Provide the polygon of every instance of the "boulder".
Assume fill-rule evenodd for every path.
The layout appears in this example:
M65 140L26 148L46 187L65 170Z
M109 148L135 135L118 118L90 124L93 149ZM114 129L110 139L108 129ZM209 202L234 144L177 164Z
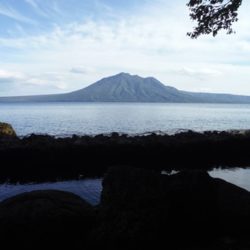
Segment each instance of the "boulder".
M0 138L1 136L16 137L16 134L14 130L10 124L6 123L1 123L0 121Z
M249 232L248 228L250 221L250 193L247 191L223 180L210 177L207 172L199 171L185 171L172 175L162 175L155 172L141 169L136 169L127 167L123 168L116 167L109 170L103 181L103 189L101 203L101 207L103 223L99 230L98 234L103 236L102 240L105 244L109 244L108 239L117 243L124 242L131 246L135 245L140 246L155 246L156 243L163 244L167 241L169 245L183 247L191 246L195 245L199 248L213 244L219 244L220 240L229 237L230 240L239 237L244 237L248 239Z
M39 246L45 249L49 247L69 247L69 249L73 249L85 244L86 246L87 242L88 236L93 226L95 215L94 208L79 197L71 193L61 191L49 190L44 191L35 191L28 193L24 193L8 199L0 203L0 230L1 240L3 244L6 243L10 246L14 247L15 246L35 249Z

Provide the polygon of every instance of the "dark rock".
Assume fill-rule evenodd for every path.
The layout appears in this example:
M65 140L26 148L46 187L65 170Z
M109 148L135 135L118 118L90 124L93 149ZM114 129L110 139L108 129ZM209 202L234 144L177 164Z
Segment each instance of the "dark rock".
M247 167L250 165L250 156L249 152L250 144L250 134L234 134L227 132L214 132L198 133L190 131L186 131L175 135L163 135L149 134L145 136L134 136L114 134L109 135L85 136L74 136L71 138L56 138L46 135L32 135L22 138L14 137L2 138L0 135L0 153L1 165L0 182L4 182L7 180L11 182L41 182L56 181L58 178L63 179L76 179L81 173L86 177L102 177L110 166L126 165L138 168L151 169L155 171L187 170L191 170L195 168L207 171L212 169L216 166L231 168L236 166Z
M36 191L19 195L6 200L0 203L0 232L2 244L8 243L8 246L15 246L29 248L43 247L46 249L51 246L58 247L58 246L74 248L82 245L86 245L89 233L93 226L95 214L94 209L87 203L79 197L73 194L67 192L47 190L45 191Z
M37 191L16 196L0 203L0 227L1 243L11 247L15 246L36 249L40 247L44 249L51 247L59 248L64 247L71 249L82 249L100 247L104 249L153 249L158 249L162 246L171 249L249 249L250 199L250 193L243 189L219 179L212 178L204 171L185 171L172 175L162 175L153 171L127 167L110 168L103 181L103 190L101 204L95 209L76 195L70 193L58 191Z
M102 239L105 244L116 241L118 247L120 242L125 242L130 246L134 245L143 246L148 246L158 244L166 244L178 246L200 246L218 244L223 239L229 237L230 240L241 237L247 238L249 234L248 226L250 222L250 193L245 190L220 179L215 179L209 176L206 172L198 171L186 171L170 176L157 174L156 172L139 169L127 168L111 168L104 179L103 184L102 202L101 203L103 224L99 229L98 234Z
M5 138L5 136L12 137L16 137L16 134L14 130L11 125L6 123L1 123L0 121L0 137L4 136Z

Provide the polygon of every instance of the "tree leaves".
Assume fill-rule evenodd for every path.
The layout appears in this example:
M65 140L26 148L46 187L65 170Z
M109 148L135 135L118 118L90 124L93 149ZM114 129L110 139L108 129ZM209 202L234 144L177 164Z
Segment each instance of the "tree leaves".
M194 39L199 37L201 35L211 34L214 36L216 36L220 30L226 30L228 34L234 33L232 26L234 22L238 21L238 9L242 3L242 0L190 0L187 5L190 10L190 15L191 19L197 22L197 25L192 32L187 33L187 35Z

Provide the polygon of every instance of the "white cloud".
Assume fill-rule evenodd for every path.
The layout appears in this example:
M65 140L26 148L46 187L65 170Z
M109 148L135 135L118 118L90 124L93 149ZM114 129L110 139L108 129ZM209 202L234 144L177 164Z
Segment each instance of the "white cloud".
M25 2L33 7L38 14L45 17L48 17L48 14L41 8L39 6L38 2L35 0L25 0Z
M63 18L64 14L63 10L61 10L57 2L58 1L52 0L50 0L50 6L54 12L55 12L61 16L62 16Z
M12 72L4 70L0 70L0 84L2 83L9 82L13 82L18 80L22 80L24 77L24 75L22 73L18 72Z
M222 74L219 70L211 68L193 68L185 67L179 70L174 71L175 74L182 75L188 77L195 78L193 79L205 80L210 79L210 81L212 77L217 77L221 75Z
M10 93L14 93L15 96L19 91L20 93L20 89L24 95L25 94L25 90L34 91L36 91L36 89L40 91L44 91L44 93L51 93L48 91L53 91L60 92L65 91L66 88L67 90L67 85L64 81L65 76L59 73L55 72L48 72L41 74L26 74L19 72L2 70L1 68L0 73L0 96L2 96L3 95L2 90L4 90L4 94L5 93L8 86L12 86L16 89L12 90L10 88Z
M87 67L77 66L79 67L74 67L69 71L72 73L77 74L81 74L86 75L84 74L94 73L94 69Z
M36 75L31 75L27 76L25 83L26 84L37 86L44 86L57 88L59 90L63 90L67 89L67 85L64 81L65 75L55 72L47 72L42 74Z
M25 16L24 16L20 13L14 9L9 6L7 6L0 4L0 15L2 15L8 17L17 21L18 21L31 24L35 24L36 22L33 20Z
M2 63L3 67L22 71L28 75L33 71L33 83L46 86L46 84L70 91L90 84L102 77L124 71L145 76L151 75L156 77L163 82L181 89L190 90L209 89L213 92L224 92L250 94L250 62L250 34L246 31L250 29L249 15L250 5L245 5L240 14L240 22L234 27L237 31L236 35L229 36L222 34L215 38L207 37L202 37L197 40L192 40L185 35L194 26L189 20L187 8L183 0L170 4L160 0L151 2L139 11L129 16L119 16L112 21L108 20L99 21L88 19L81 23L73 23L62 26L55 26L52 32L35 36L26 36L18 39L0 38L0 49L9 48L19 51L18 59L21 63L6 64ZM46 76L46 72L57 72L57 77L52 74ZM243 66L243 62L249 64ZM59 8L55 4L54 8Z

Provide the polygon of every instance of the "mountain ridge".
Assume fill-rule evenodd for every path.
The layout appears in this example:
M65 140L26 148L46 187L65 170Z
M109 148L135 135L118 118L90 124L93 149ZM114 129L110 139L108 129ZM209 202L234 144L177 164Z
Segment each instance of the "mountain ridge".
M5 97L0 97L0 103L13 102L136 102L181 103L250 103L250 96L228 94L198 93L179 90L173 87L165 85L155 78L153 77L148 77L144 78L137 75L131 75L123 72L116 75L104 78L84 88L68 93L60 94L25 96Z

